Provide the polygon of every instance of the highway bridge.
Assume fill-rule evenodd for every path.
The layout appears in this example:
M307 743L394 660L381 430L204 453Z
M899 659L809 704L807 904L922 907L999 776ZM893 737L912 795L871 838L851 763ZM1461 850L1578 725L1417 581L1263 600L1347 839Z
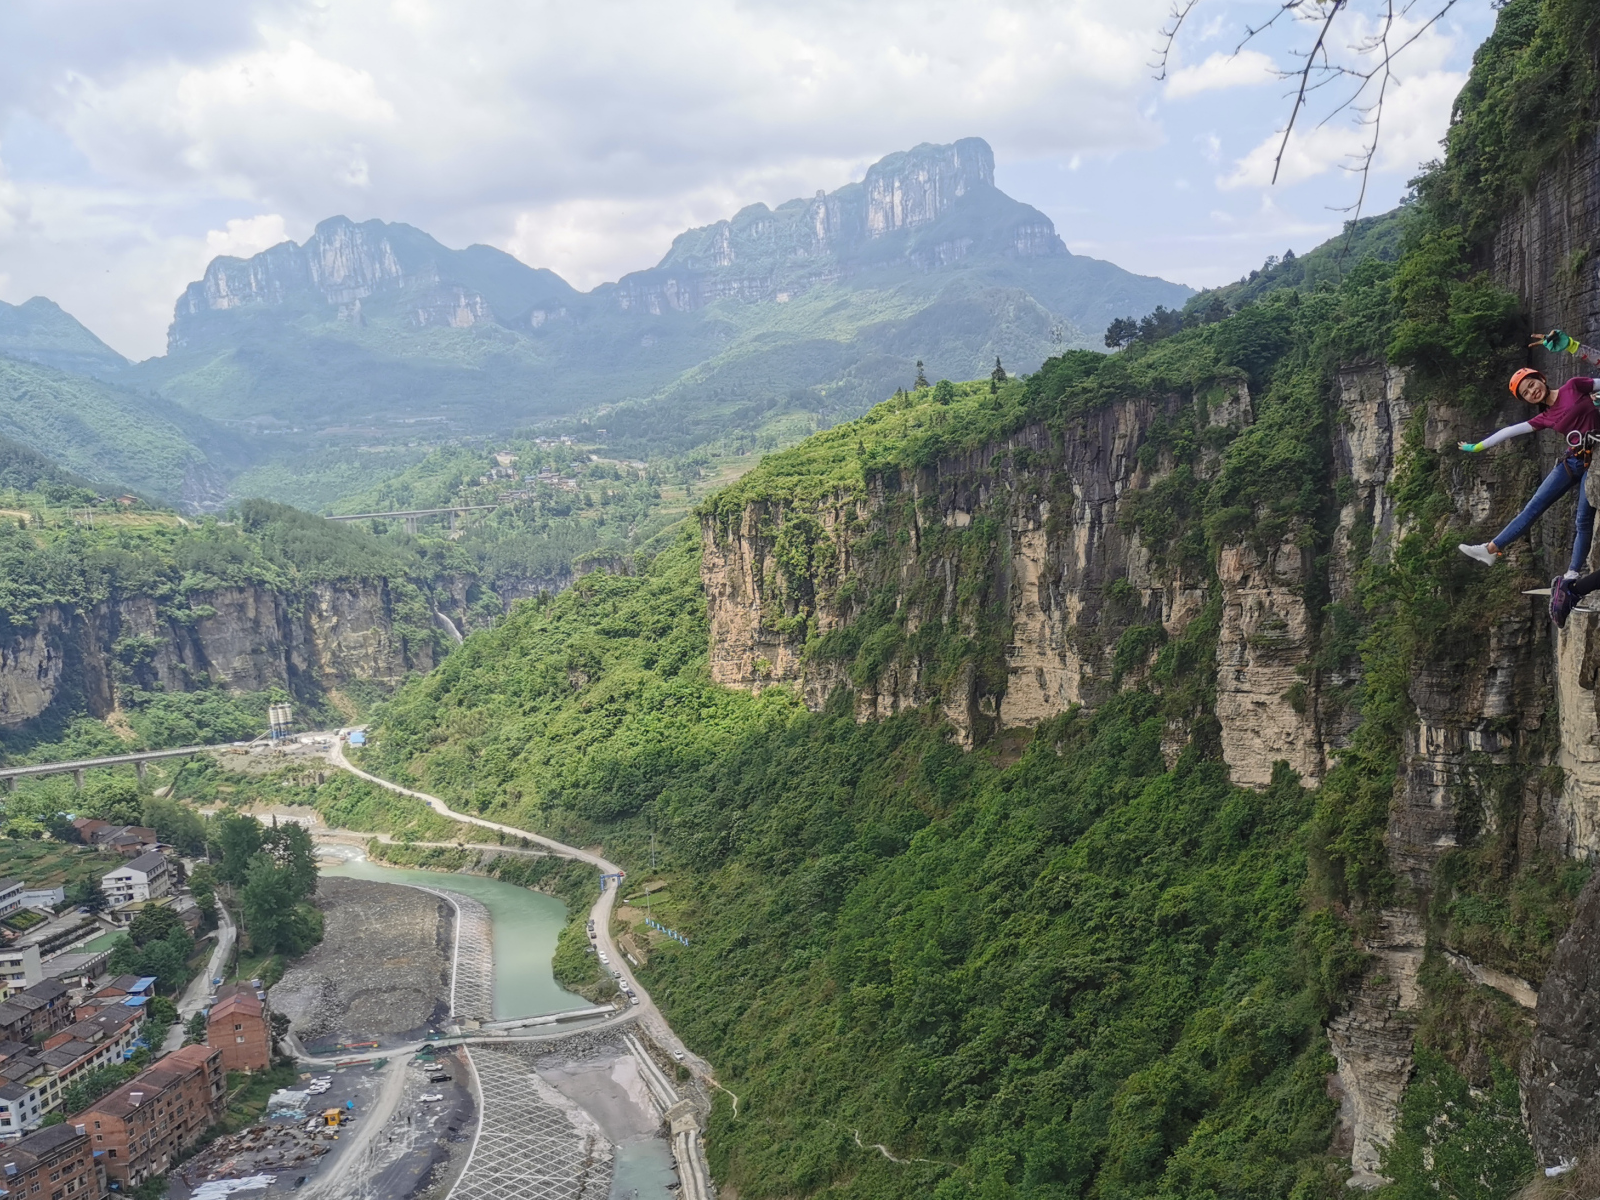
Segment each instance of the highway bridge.
M224 749L226 745L208 745L159 750L140 751L126 754L57 762L0 768L0 779L8 792L14 790L17 778L71 773L77 785L81 790L84 782L84 774L87 770L133 764L142 780L147 764L154 760L189 756Z
M458 515L469 512L491 510L502 506L495 504L482 505L465 505L448 507L337 515L326 517L329 521L346 522L374 519L399 519L403 521L406 532L413 535L417 533L419 519L429 516L449 514L451 529L456 529Z

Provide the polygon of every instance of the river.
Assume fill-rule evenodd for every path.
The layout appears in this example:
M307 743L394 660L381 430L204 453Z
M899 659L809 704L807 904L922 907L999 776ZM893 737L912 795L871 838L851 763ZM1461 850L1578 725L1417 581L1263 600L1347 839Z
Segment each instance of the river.
M362 857L347 857L336 866L328 860L348 848L322 844L321 873L332 876L420 886L467 895L487 906L492 919L495 968L495 1018L505 1020L585 1007L591 1002L561 987L553 978L552 961L559 933L567 921L566 905L553 897L487 877L388 867ZM619 1111L622 1093L599 1080L612 1069L606 1064L587 1073L594 1077L587 1082L559 1080L558 1085L594 1115L614 1141L613 1179L610 1200L643 1200L674 1195L665 1186L675 1179L667 1142L655 1135L650 1121L638 1127Z
M500 1021L588 1007L591 1002L559 985L552 975L552 961L558 937L567 920L567 910L561 900L519 886L480 876L387 867L361 856L332 867L324 857L323 875L420 886L467 895L488 907L493 924L495 1018ZM324 856L337 848L321 847Z

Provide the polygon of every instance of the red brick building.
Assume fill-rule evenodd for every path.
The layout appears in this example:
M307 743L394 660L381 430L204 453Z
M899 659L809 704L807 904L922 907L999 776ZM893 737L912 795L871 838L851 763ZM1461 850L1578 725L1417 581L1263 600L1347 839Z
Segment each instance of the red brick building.
M97 1200L106 1195L105 1179L93 1155L92 1143L83 1124L69 1123L39 1130L0 1149L0 1197L11 1197L20 1200L37 1196L41 1200Z
M265 1069L271 1064L272 1040L268 1015L264 1005L251 990L242 987L222 989L207 1018L207 1043L222 1052L222 1061L227 1071L251 1071Z
M225 1076L220 1050L196 1044L168 1054L137 1077L69 1120L86 1129L95 1152L104 1152L101 1161L108 1180L117 1184L126 1192L152 1176L167 1173L176 1154L220 1118L225 1090Z

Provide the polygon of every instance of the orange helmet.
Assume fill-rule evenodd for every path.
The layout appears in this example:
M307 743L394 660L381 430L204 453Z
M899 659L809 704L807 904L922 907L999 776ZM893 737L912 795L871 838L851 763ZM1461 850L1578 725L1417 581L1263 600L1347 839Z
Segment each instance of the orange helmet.
M1548 385L1546 378L1541 371L1530 367L1525 367L1514 373L1510 380L1509 387L1512 394L1520 399L1519 387L1521 383L1530 378L1536 378Z

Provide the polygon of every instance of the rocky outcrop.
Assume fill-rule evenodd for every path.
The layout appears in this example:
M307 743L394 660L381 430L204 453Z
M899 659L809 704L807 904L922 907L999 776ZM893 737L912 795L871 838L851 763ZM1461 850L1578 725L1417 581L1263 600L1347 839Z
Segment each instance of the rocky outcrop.
M412 325L417 328L440 326L455 328L467 328L481 322L493 320L493 313L484 297L476 292L457 285L441 285L416 300L412 305L409 318Z
M359 225L341 216L321 222L304 246L286 241L246 260L221 256L211 262L203 278L189 286L177 304L173 336L181 338L179 331L185 317L243 307L281 305L300 293L314 292L328 305L349 305L382 290L399 289L408 281L385 227L380 221Z
M1600 910L1600 874L1590 879L1579 899L1573 921L1558 946L1538 996L1536 1031L1522 1062L1523 1106L1539 1164L1546 1167L1575 1161L1579 1153L1590 1151L1600 1137L1600 1034Z
M1340 1114L1334 1142L1348 1144L1352 1169L1351 1186L1371 1189L1388 1181L1381 1174L1381 1154L1391 1141L1412 1067L1413 1039L1421 996L1417 980L1424 953L1425 935L1415 911L1391 908L1380 915L1377 931L1366 947L1374 959L1349 1007L1328 1024L1329 1043L1338 1067L1329 1089L1340 1103Z
M944 145L925 144L887 156L868 169L863 181L770 208L763 204L750 205L730 219L682 233L656 268L623 276L611 291L619 308L653 314L692 311L723 299L784 302L807 290L899 258L927 272L982 252L1015 259L1069 254L1050 219L1033 207L1013 201L994 187L994 152L983 139L970 138Z
M333 321L364 327L371 313L393 312L412 328L466 328L489 320L524 329L543 323L529 314L562 312L579 294L551 271L531 268L504 253L482 245L452 251L413 227L374 220L358 223L340 215L321 222L303 245L287 241L247 259L220 257L210 263L202 279L190 284L178 301L169 333L169 350L193 344L215 326L213 316L235 310L280 307L316 312Z
M58 701L80 702L92 715L105 716L116 707L118 686L127 683L149 690L178 692L214 686L238 695L279 687L296 694L334 689L358 679L394 686L410 672L430 670L435 660L432 638L403 635L389 584L376 582L367 584L319 584L289 595L258 585L191 593L183 604L171 605L144 595L105 601L84 612L49 605L28 628L11 630L0 641L0 727L16 727L40 717Z
M44 611L32 628L7 630L0 638L0 727L14 727L31 719L45 710L62 685L66 663L62 634L63 621L59 612L52 608Z
M1325 770L1323 748L1316 729L1308 672L1313 643L1311 619L1305 599L1312 568L1311 549L1289 540L1263 551L1247 542L1222 548L1217 570L1224 600L1218 643L1216 717L1224 730L1223 753L1236 783L1263 788L1270 781L1275 762L1285 761L1309 783L1320 782Z
M982 138L967 138L945 146L921 144L910 151L889 156L870 167L861 186L865 235L872 240L896 231L932 224L949 210L957 199L978 187L994 187L994 159L992 150Z

